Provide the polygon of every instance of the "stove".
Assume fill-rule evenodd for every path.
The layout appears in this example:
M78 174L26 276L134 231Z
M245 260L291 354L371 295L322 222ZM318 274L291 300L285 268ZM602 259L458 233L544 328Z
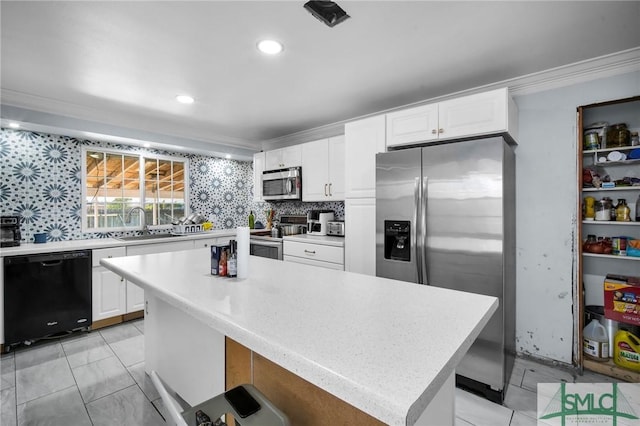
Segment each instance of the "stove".
M280 219L278 236L274 236L272 230L266 230L262 231L256 230L252 231L250 238L250 254L252 255L280 260L283 260L283 235L292 235L306 233L307 215L282 215Z

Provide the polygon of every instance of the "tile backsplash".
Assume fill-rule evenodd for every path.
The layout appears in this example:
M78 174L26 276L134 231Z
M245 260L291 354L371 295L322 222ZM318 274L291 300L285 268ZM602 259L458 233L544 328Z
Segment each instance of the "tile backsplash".
M33 241L33 233L47 232L49 241L58 241L128 235L133 235L136 231L124 232L83 233L81 223L82 187L81 164L81 146L89 146L174 156L189 159L189 200L190 210L201 214L214 222L215 229L246 226L249 211L253 210L257 220L265 222L265 209L274 208L277 218L282 214L304 214L311 209L333 209L338 219L344 218L344 202L316 203L288 202L271 203L253 201L253 169L251 163L193 154L178 153L91 140L82 140L70 137L1 128L0 133L0 215L20 215L22 220L23 241Z

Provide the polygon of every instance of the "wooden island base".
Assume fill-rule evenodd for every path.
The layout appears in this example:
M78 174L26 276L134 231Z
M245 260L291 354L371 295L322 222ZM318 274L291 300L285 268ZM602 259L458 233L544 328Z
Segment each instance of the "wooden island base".
M286 413L292 425L316 425L339 424L370 425L384 425L380 421L274 363L227 337L225 341L226 375L225 386L227 390L244 383L251 383L263 393L273 404Z

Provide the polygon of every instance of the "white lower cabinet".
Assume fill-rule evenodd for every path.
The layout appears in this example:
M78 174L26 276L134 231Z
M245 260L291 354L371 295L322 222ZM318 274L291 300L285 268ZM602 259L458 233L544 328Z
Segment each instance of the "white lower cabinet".
M330 245L326 245L318 243L314 243L291 241L284 240L283 245L283 260L291 262L307 264L331 269L344 270L344 248L339 246Z
M126 256L126 250L123 246L122 247L92 250L92 321L97 321L116 316L125 314L127 307L126 282L122 277L100 265L100 260L104 258L121 257Z

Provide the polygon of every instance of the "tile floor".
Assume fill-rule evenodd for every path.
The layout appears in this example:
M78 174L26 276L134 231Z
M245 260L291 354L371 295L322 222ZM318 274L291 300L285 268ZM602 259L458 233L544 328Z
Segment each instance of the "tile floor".
M165 425L162 401L144 370L144 320L138 320L95 331L48 341L3 355L0 360L1 377L0 388L0 426L44 425L76 426L89 425L115 425L138 426ZM456 426L516 426L536 424L536 384L540 382L604 382L612 379L591 373L580 376L570 370L557 368L518 358L507 391L504 407L456 388Z

